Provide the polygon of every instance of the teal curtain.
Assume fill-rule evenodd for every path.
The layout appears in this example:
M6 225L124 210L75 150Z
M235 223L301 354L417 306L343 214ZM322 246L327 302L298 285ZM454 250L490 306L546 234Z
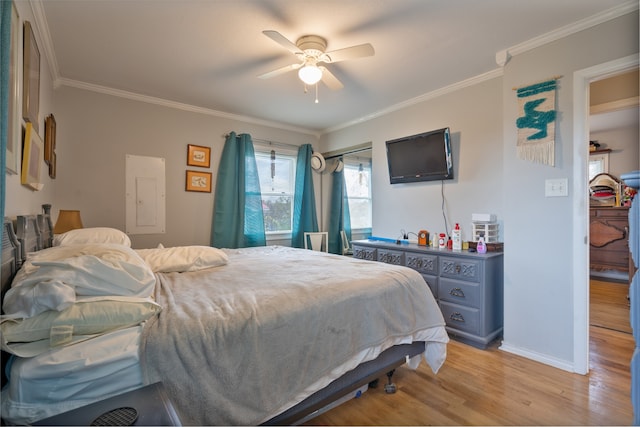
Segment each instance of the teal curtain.
M344 175L344 168L333 173L333 179L330 206L329 229L329 252L336 254L342 254L342 248L341 231L344 230L350 242L352 238L351 231L350 213L349 210L348 197Z
M211 237L211 246L223 248L235 248L259 246L266 246L266 239L260 185L253 143L250 135L231 132L226 139L221 158L217 177Z
M11 41L11 25L12 5L12 1L0 1L0 177L0 218L4 218L5 208L6 180L5 181L6 155L8 131L8 111L10 99L9 92L10 61ZM0 239L0 253L2 249L2 244Z
M292 247L300 248L304 248L304 232L314 232L318 231L318 223L316 210L312 171L311 164L312 146L309 144L305 144L299 147L296 166L296 172L294 200L294 210L292 232Z

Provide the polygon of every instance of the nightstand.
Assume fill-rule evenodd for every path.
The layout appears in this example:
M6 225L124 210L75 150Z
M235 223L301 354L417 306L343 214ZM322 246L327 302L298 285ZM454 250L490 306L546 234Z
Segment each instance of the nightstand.
M64 425L70 426L109 425L171 426L181 426L181 422L161 382L159 382L100 401L63 413L38 421L32 425L47 425L51 426ZM119 422L117 418L107 419L105 423L93 422L100 416L119 408L128 408L121 414L113 414L121 417ZM132 422L127 423L127 418L131 419L137 412L137 418Z

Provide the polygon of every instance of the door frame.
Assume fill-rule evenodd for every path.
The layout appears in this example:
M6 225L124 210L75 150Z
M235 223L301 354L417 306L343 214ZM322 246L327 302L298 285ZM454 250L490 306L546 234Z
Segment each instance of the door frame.
M573 226L573 248L574 260L573 265L574 347L574 372L581 374L587 374L589 370L589 229L588 225L589 213L588 187L589 133L589 87L590 83L639 67L640 62L638 53L574 72L573 79L573 191L573 206L575 211Z

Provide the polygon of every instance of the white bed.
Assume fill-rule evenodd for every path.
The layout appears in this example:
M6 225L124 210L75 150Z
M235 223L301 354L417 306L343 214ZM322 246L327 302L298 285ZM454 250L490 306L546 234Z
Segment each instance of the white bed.
M88 330L59 346L39 351L33 358L19 358L11 364L9 384L2 392L2 417L10 423L28 423L157 381L163 382L183 423L203 425L248 425L289 422L307 415L325 401L341 397L332 391L329 396L317 396L354 372L356 378L347 385L352 390L404 361L404 354L412 357L413 368L423 357L436 372L445 360L448 339L441 314L422 276L411 269L299 249L279 247L266 247L235 250L169 248L143 251L120 250L127 255L124 270L139 281L125 298L146 298L148 276L131 267L129 257L134 251L156 278L152 296L162 311L145 315L136 325L119 326L117 330ZM81 280L75 288L77 299L94 298L101 293L91 280ZM68 266L66 259L40 264L34 276L59 275L59 268ZM316 401L290 419L277 417L302 406L315 396ZM107 284L108 293L121 292L129 277L113 286ZM391 351L396 351L393 363L375 364ZM21 352L20 344L3 343L4 350ZM124 265L112 259L107 264L120 270ZM371 363L374 368L359 374L359 369ZM57 247L42 254L61 252ZM342 395L349 389L339 386ZM73 282L72 275L62 276Z

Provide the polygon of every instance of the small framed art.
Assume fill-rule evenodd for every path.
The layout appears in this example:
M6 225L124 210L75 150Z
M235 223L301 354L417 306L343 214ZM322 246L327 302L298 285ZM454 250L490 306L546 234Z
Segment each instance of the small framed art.
M41 179L41 168L44 158L44 147L41 139L31 123L26 123L25 132L22 164L21 183L37 191L42 188Z
M194 166L203 167L207 168L210 167L210 158L211 148L203 146L188 144L187 161L187 166Z
M56 122L52 113L45 120L45 131L44 160L47 165L51 164L55 152L56 142Z
M212 190L211 181L212 177L212 173L208 172L204 172L188 170L186 172L186 191L203 192L211 192Z
M56 178L57 170L57 163L56 154L54 150L49 165L49 176L52 180Z

